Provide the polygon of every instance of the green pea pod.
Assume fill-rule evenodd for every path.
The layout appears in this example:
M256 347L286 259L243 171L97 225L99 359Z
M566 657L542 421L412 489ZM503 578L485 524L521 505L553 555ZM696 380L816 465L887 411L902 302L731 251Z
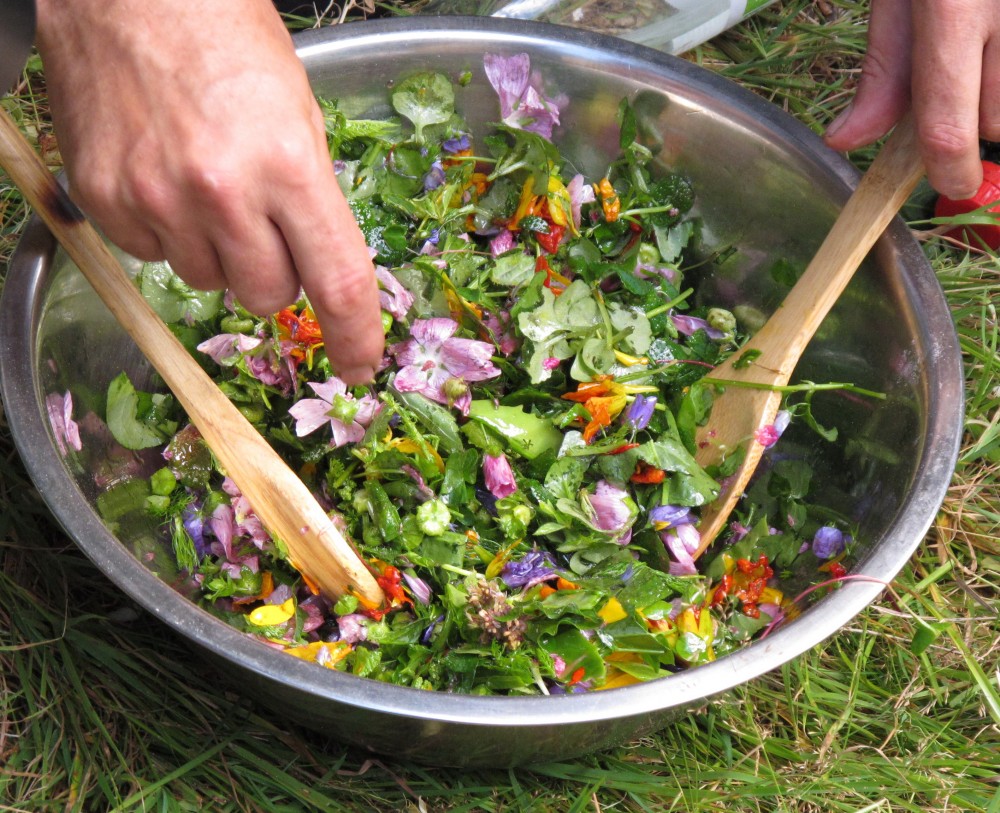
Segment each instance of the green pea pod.
M391 542L400 535L402 524L398 511L381 484L374 480L370 480L365 483L365 489L373 511L376 525L385 542Z
M392 394L402 402L415 418L428 432L439 440L439 451L448 454L458 453L464 450L464 445L461 438L458 425L452 414L444 407L431 401L419 393L409 392L400 392L393 389Z

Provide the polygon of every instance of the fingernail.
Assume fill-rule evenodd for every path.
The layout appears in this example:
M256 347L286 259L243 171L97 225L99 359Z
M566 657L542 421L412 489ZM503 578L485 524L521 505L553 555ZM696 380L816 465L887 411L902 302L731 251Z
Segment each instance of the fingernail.
M853 105L850 105L842 111L827 128L824 135L825 138L829 138L835 135L839 131L849 118L853 110Z

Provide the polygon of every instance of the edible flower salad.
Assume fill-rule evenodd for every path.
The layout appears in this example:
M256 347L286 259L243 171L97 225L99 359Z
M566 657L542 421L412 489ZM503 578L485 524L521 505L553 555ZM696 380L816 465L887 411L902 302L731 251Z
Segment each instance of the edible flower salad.
M466 81L428 72L399 81L389 92L397 121L347 119L334 101L323 100L332 161L376 263L387 349L373 386L347 387L330 366L322 336L306 299L262 320L225 294L193 291L162 264L146 264L137 281L148 300L240 409L313 489L375 574L388 603L368 608L350 595L333 602L290 565L280 539L273 539L169 395L138 391L124 373L110 383L102 426L124 450L149 449L157 462L150 477L109 477L97 506L112 525L143 515L169 529L172 563L155 545L139 552L212 613L269 645L332 670L420 688L480 694L550 694L619 687L711 661L797 611L780 576L804 568L822 581L842 576L851 537L846 524L813 518L806 503L809 470L792 460L765 474L781 480L762 504L744 506L715 554L695 564L699 508L713 499L734 460L704 471L692 455L695 428L710 410L712 390L699 380L741 343L740 330L729 310L693 307L684 268L687 248L699 238L692 186L682 175L654 171L653 154L637 140L635 115L626 100L619 107L620 151L600 178L584 178L562 157L552 138L567 100L549 92L523 55L484 57L485 75L499 96L499 121L488 135L474 137L456 111L456 92ZM70 395L52 394L48 404L53 427L64 452L83 446ZM785 412L753 442L773 444L792 415Z

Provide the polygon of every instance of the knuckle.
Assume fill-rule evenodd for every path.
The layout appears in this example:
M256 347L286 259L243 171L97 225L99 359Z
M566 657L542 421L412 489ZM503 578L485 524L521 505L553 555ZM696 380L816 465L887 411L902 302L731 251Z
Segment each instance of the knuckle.
M978 133L972 129L951 121L943 120L923 124L919 128L919 136L924 149L932 160L953 160L961 157L978 144Z

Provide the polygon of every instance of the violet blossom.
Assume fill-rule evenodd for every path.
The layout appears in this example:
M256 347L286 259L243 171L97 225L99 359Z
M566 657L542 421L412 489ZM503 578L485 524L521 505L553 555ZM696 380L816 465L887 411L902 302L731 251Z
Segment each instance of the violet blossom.
M531 73L529 54L523 53L508 57L488 53L484 57L484 66L487 77L498 95L503 122L509 126L538 134L551 139L553 127L559 124L559 106L565 103L565 97L547 98L543 93L539 76Z
M371 395L364 395L359 399L347 391L347 386L342 380L334 376L322 383L307 382L318 398L302 398L289 409L289 413L296 421L295 430L298 438L309 434L328 422L332 433L331 445L337 447L363 439L366 428L379 409L379 404Z
M655 530L662 531L677 527L681 525L693 524L695 520L694 515L689 507L669 504L660 504L649 511L649 518Z
M498 457L484 453L483 462L483 470L486 488L498 499L502 499L509 496L517 491L517 486L512 468L505 454L501 453Z
M669 571L671 575L685 576L690 575L697 575L693 554L697 551L700 543L700 533L693 524L682 524L661 533L661 539L676 561L670 563Z
M432 164L430 169L425 175L423 179L423 187L424 191L431 191L438 188L445 183L446 179L445 171L441 160L435 160Z
M471 142L468 134L463 134L457 137L444 140L441 145L443 150L450 154L456 154L464 151L470 149Z
M537 550L531 550L518 561L510 561L505 564L500 576L509 588L529 588L537 584L548 580L557 575L554 562L550 553Z
M634 431L645 429L648 425L654 413L657 402L657 397L637 394L625 413L625 421L631 426Z
M410 339L390 346L388 350L400 368L395 378L394 387L401 392L417 392L436 402L457 407L466 416L472 403L468 383L499 377L500 371L491 361L493 346L487 342L453 337L459 326L453 319L438 317L424 320L413 320Z
M404 318L415 299L408 289L404 287L388 269L380 265L375 265L375 272L379 285L378 297L381 309L389 313L393 318L398 320Z
M842 553L846 546L846 538L842 531L832 526L823 526L816 531L811 546L814 554L820 559L831 559Z
M628 491L605 480L597 482L593 495L586 492L583 496L584 505L591 517L594 527L611 535L616 543L626 546L631 540L632 524L638 512L638 507L629 495Z
M57 447L62 455L66 456L69 450L82 451L82 442L77 422L72 419L73 402L71 393L67 391L63 396L53 392L45 398L46 409Z
M432 591L430 585L423 579L415 574L411 569L403 570L401 574L409 589L413 597L420 603L424 605L429 604L432 597Z

